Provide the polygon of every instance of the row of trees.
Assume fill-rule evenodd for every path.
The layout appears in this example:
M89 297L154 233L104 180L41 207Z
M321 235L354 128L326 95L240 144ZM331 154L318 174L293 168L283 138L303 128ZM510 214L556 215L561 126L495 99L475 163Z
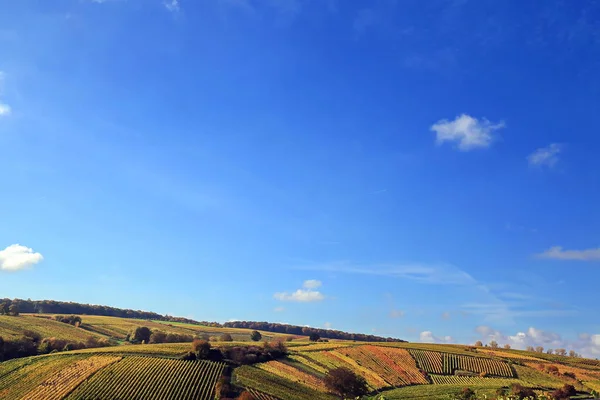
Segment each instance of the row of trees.
M261 346L257 345L245 346L228 346L214 349L208 341L200 339L195 339L192 343L191 351L181 357L186 360L196 360L227 361L237 365L247 365L261 362L265 362L283 357L287 354L287 349L283 341L278 340L272 341L264 341Z
M314 333L324 338L349 340L371 342L406 342L406 341L395 338L355 333L350 333L337 330L324 329L284 324L264 322L242 321L235 321L225 323L221 326L225 327L250 329L270 332L309 336Z
M40 334L32 331L26 330L21 337L12 339L5 339L0 336L0 361L23 357L45 354L62 351L67 351L88 348L104 347L114 345L110 341L90 336L85 342L71 341L54 337L42 338Z
M206 325L213 324L208 322L200 322L185 318L166 315L162 315L157 313L139 310L125 309L99 305L84 304L72 302L64 302L49 300L11 299L5 298L0 300L0 313L4 314L8 314L11 306L14 306L16 310L25 313L68 314L110 316L125 318L129 318L178 322ZM2 311L6 308L6 312Z
M547 349L545 354L554 354L562 356L577 357L581 357L581 355L577 353L573 350L568 351L565 349L562 348L558 349ZM497 341L492 340L489 344L484 345L481 341L477 341L475 344L476 347L489 347L495 349L501 348ZM544 353L544 346L527 346L526 350L532 352ZM505 349L511 349L511 347L508 343L501 347Z

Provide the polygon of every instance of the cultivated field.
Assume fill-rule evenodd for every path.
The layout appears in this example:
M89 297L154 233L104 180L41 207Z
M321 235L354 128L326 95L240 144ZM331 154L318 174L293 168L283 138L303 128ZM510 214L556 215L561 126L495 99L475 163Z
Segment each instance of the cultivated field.
M256 400L334 400L334 396L329 394L323 379L330 370L343 366L366 380L372 397L382 393L386 399L440 399L465 387L470 387L480 394L493 394L496 389L516 383L542 391L549 391L569 383L582 393L600 389L600 366L598 361L519 351L462 346L407 343L370 343L340 340L316 343L298 337L287 343L288 355L277 360L242 366L210 361L184 361L179 358L191 350L191 343L129 344L54 353L48 355L16 359L0 363L0 398L8 400L73 400L96 399L110 400L145 399L214 399L215 385L225 370L230 375L235 389L252 392ZM19 317L0 317L0 336L11 337L30 330L67 339L84 341L89 335L122 339L138 326L179 334L202 333L215 338L228 332L235 340L231 342L211 341L213 348L256 345L261 344L249 341L251 330L207 327L197 325L104 317L82 316L83 325L79 328L45 318L23 316ZM264 333L263 337L270 338L288 336Z

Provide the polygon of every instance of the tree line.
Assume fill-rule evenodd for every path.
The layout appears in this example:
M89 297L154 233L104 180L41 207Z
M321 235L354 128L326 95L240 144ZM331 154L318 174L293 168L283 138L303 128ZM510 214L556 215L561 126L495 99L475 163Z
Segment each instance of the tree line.
M356 333L351 333L337 330L325 329L275 323L247 321L238 321L223 323L191 320L187 318L164 315L152 312L138 310L115 308L115 307L48 300L38 300L8 299L0 299L0 314L10 314L10 312L23 313L66 314L109 316L125 318L179 322L212 327L223 327L242 328L294 335L300 335L309 336L314 333L323 338L361 341L370 342L407 342L401 339Z
M317 335L322 338L351 340L369 342L407 342L401 339L356 333L352 333L336 330L316 328L309 327L275 323L246 321L235 321L222 324L222 327L251 329L277 333L283 333L291 335L300 335L309 336L313 334Z

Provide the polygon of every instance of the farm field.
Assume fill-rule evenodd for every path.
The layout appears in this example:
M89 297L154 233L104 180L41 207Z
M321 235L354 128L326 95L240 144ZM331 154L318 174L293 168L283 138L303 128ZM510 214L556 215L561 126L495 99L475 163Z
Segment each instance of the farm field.
M464 385L421 385L419 386L411 386L390 390L383 393L386 400L407 400L411 399L434 400L448 400L449 394L456 393L463 389ZM498 386L494 385L487 388L485 387L477 387L472 389L480 396L486 395L492 398ZM377 396L373 396L370 400L377 400Z
M89 337L93 336L97 338L101 338L106 337L101 334L87 331L67 324L45 318L41 318L32 316L24 315L16 317L0 315L0 334L5 340L21 337L25 331L30 331L35 333L42 337L54 337L60 339L85 342Z
M199 399L208 400L214 398L214 389L216 381L222 374L225 364L206 361L191 361L171 360L162 358L130 356L105 368L83 383L65 399L71 400L98 399L174 399Z
M286 342L288 356L276 360L242 366L231 362L185 361L179 359L191 350L191 343L137 344L124 344L108 347L83 349L0 362L0 398L9 400L160 399L213 399L216 381L227 370L237 393L246 390L254 394L256 400L332 400L323 379L332 368L343 367L364 378L372 395L383 394L386 399L428 399L447 398L447 394L469 386L481 394L491 394L497 389L516 382L543 392L561 387L567 382L583 393L600 387L600 372L594 360L544 355L521 351L474 348L463 346L410 343L371 343L339 340L315 343L296 336L292 342ZM250 329L204 327L187 324L125 319L113 317L82 317L83 324L93 328L94 332L51 320L32 316L8 317L11 328L0 332L2 336L32 327L47 333L52 332L71 339L77 335L125 335L140 325L175 333L205 332L214 338L229 332L236 340L231 342L211 341L213 349L234 346L262 345L249 341ZM554 376L543 369L555 365L558 371ZM264 338L285 337L289 335L265 334ZM580 382L566 374L574 374Z

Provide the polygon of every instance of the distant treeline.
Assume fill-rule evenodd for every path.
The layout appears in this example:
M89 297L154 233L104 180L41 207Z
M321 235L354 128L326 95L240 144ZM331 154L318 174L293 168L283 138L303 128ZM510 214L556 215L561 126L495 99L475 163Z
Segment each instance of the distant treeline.
M335 339L352 340L370 342L406 342L406 341L394 338L388 337L387 338L378 336L355 333L350 333L336 330L307 327L275 323L263 322L241 321L235 321L222 324L224 327L235 328L242 328L294 335L302 335L309 336L315 334L322 338Z
M163 315L152 312L111 307L107 306L45 300L40 301L16 299L0 299L0 304L4 303L4 307L8 309L12 304L16 304L20 313L35 313L58 314L85 315L111 316L115 317L178 322L215 327L223 327L242 328L294 335L304 335L308 336L314 333L318 334L321 338L351 340L370 342L406 342L400 339L355 333L350 333L341 331L265 322L241 321L229 322L222 324L215 322L197 321L186 318Z
M38 301L32 300L12 299L0 299L0 304L5 303L8 308L11 304L16 304L20 313L35 313L58 314L85 315L111 316L115 317L154 320L200 324L200 322L185 318L177 317L167 316L152 312L111 307L107 306L86 304L48 300L42 300Z

